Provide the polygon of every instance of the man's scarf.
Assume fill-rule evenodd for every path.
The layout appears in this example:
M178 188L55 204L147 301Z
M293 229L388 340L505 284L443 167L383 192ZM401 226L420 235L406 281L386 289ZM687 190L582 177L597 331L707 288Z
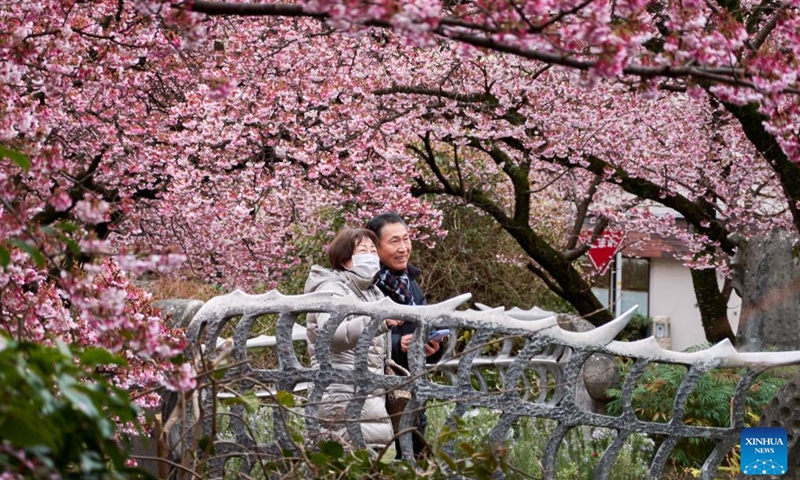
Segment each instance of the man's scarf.
M399 275L394 275L386 266L381 265L379 276L376 284L383 293L388 296L396 303L407 305L414 305L415 303L410 288L410 280L405 271Z

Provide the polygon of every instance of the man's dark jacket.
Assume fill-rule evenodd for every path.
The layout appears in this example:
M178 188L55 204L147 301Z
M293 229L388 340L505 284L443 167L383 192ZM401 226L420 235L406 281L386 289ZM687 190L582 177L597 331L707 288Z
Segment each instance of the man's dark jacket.
M408 356L407 352L402 352L400 348L400 338L405 335L414 333L416 329L417 324L412 322L404 322L403 324L392 329L392 359L399 365L409 370ZM427 425L427 418L425 410L421 410L415 420L416 433L412 437L413 450L415 455L422 455L426 448L426 443L423 438ZM420 286L417 281L421 271L412 265L408 263L406 271L409 278L409 290L412 296L415 305L428 305ZM426 363L436 363L441 359L445 350L444 345L441 345L438 351L426 358ZM397 453L396 459L402 458L399 439L395 442ZM391 293L382 289L385 295L392 298Z
M392 359L399 365L409 370L408 354L400 350L400 338L405 335L409 334L413 334L416 329L417 323L405 322L403 324L392 329ZM409 290L414 300L414 305L428 305L417 279L422 271L408 263L406 272L409 278ZM440 348L439 350L427 358L426 362L430 364L438 362L444 354L444 348ZM383 291L389 297L389 292Z

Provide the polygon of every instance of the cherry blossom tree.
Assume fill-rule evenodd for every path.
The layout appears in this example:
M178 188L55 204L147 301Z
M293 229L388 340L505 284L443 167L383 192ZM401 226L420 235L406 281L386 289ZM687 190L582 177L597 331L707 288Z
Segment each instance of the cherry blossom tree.
M607 227L679 236L690 248L689 263L708 340L733 337L724 314L730 285L717 286L717 272L736 249L730 233L750 234L775 227L800 229L796 111L797 3L601 2L312 2L293 5L162 1L52 1L7 3L0 6L0 259L0 351L6 334L24 341L104 347L125 357L128 366L108 365L103 372L149 407L157 405L156 389L191 390L196 382L192 366L180 361L181 333L164 327L145 293L124 273L167 270L184 260L193 275L229 286L267 286L298 259L296 246L302 234L330 229L331 214L359 223L377 210L396 209L411 219L420 240L430 241L441 234L432 198L468 204L491 217L517 241L532 272L597 325L611 318L588 290L593 279L578 260ZM652 212L657 204L675 209L690 223L690 231ZM25 451L4 443L3 453L25 459ZM581 233L589 216L597 220L588 238Z
M766 128L790 160L798 161L797 136L793 130L797 89L798 15L796 2L679 2L647 0L618 2L596 1L569 2L553 1L441 2L436 0L363 2L359 0L314 0L292 4L244 2L229 3L198 0L185 3L173 0L170 5L212 15L301 16L323 19L339 27L379 26L399 31L413 44L427 44L438 38L454 40L466 46L484 48L583 72L585 84L592 85L605 78L621 80L632 75L640 79L644 90L659 88L684 89L689 85L707 88L724 101L738 105L759 102Z
M796 96L797 3L743 2L577 2L573 4L540 2L443 3L435 2L299 2L295 4L263 4L196 1L187 8L212 15L276 16L303 16L322 19L339 28L377 27L396 30L413 45L431 45L438 39L456 40L469 55L472 46L576 70L583 85L597 87L600 82L612 81L646 98L677 91L701 98L715 123L738 120L737 132L716 140L717 146L699 154L720 156L726 147L742 144L742 133L750 143L742 154L757 164L755 180L744 183L772 198L780 190L786 198L765 200L774 219L767 224L779 225L786 219L778 213L788 208L796 229L798 224ZM741 228L751 231L764 224L739 213L753 207L753 200L731 198L726 187L711 185L710 174L699 191L679 185L678 191L648 179L632 179L629 171L605 157L592 154L573 160L567 156L549 155L550 161L584 167L635 195L660 202L669 197L668 205L682 213L707 241L702 258L706 266L717 248L729 254L735 249L726 235ZM711 268L693 269L693 277L709 339L733 336L725 320L725 299L731 287L716 288L716 272ZM414 89L412 85L393 85L394 93L435 95L434 90ZM727 183L751 169L750 164L731 177L728 162L716 162L716 170L725 173ZM453 194L455 190L447 186L427 191ZM453 100L455 91L439 95ZM732 224L726 217L731 214L738 218ZM764 180L765 176L777 177L777 182Z
M519 242L532 270L587 317L599 324L611 318L589 291L591 280L576 262L609 223L621 228L679 235L692 246L691 263L709 340L732 336L719 315L728 287L717 288L715 271L735 249L727 235L799 223L795 142L796 4L714 4L694 2L303 2L294 4L230 3L197 1L12 3L3 8L1 89L6 100L0 125L0 144L27 154L31 161L2 164L3 240L12 244L8 265L29 261L14 249L35 246L57 262L50 275L60 277L61 265L83 264L94 255L120 255L133 264L146 253L183 254L195 276L232 286L268 285L296 261L294 244L306 232L330 228L323 212L334 206L349 221L360 222L378 210L390 208L408 216L424 242L440 234L431 195L471 204L492 217ZM694 228L689 233L650 212L656 203L679 211ZM80 225L77 232L56 231L61 242L47 249L47 228L66 224ZM590 240L578 235L588 215L599 219Z
M151 301L151 295L133 284L127 272L170 269L181 263L184 255L154 250L142 256L120 251L111 259L107 238L130 203L152 195L158 184L137 187L117 181L125 170L113 171L102 163L113 148L99 140L103 135L115 136L122 118L103 124L103 109L117 91L112 73L122 54L103 49L101 44L70 45L73 26L79 32L88 25L78 18L76 23L64 22L76 6L55 2L39 5L17 2L0 6L3 28L0 43L0 89L3 100L0 118L0 335L0 349L6 348L10 336L21 353L39 351L24 347L34 342L45 349L67 343L76 355L76 372L86 371L86 377L59 376L57 390L71 382L101 378L108 384L126 390L138 407L155 408L160 404L159 390L187 391L195 387L194 367L180 358L186 346L183 332L166 327ZM91 349L104 348L113 354L108 365L98 365ZM85 98L78 94L84 84L94 85ZM99 390L92 403L101 408L104 397ZM101 425L107 438L117 431L110 425ZM4 447L25 454L19 445L4 443ZM38 448L36 458L48 456L48 448ZM119 425L132 431L136 424ZM81 358L95 359L81 366Z
M757 152L747 143L732 117L720 109L710 109L706 98L694 99L676 93L649 100L629 94L627 85L602 85L590 91L572 87L572 75L547 69L525 72L526 65L491 57L480 62L461 64L462 77L453 69L442 69L442 75L420 85L418 77L375 93L381 96L410 97L420 107L417 146L412 139L408 146L411 156L416 155L428 168L428 174L417 177L414 193L444 195L465 200L493 216L519 243L534 262L529 266L563 296L587 291L572 263L585 252L590 242L580 238L587 214L602 219L594 225L596 236L611 222L618 228L680 236L693 249L685 260L695 267L696 287L714 284L707 312L718 315L706 324L709 338L731 337L725 302L718 302L730 285L719 290L714 268L717 251L731 253L736 249L727 236L732 231L749 232L789 225L787 216L778 214L783 202L773 173L763 165ZM655 219L650 208L656 203L676 209L695 226L694 232L677 229L670 218ZM571 227L561 239L550 237L559 218L571 219ZM738 162L726 157L729 145L735 145ZM383 104L387 116L397 115ZM498 196L498 186L507 190ZM528 82L535 77L536 89Z

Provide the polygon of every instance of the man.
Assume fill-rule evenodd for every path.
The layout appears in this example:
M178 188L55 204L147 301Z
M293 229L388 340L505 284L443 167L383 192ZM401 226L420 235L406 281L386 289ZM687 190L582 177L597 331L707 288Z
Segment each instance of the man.
M408 305L427 305L426 299L417 281L421 271L408 262L412 249L407 225L398 214L390 212L378 215L368 222L367 227L378 236L378 255L381 261L381 266L377 285L385 295L397 303ZM401 366L408 369L408 352L417 323L406 322L392 329L392 359ZM421 410L415 425L420 434L413 434L414 455L422 454L425 448L424 433L427 423L425 412ZM435 363L440 359L444 351L438 341L433 340L426 343L424 348L428 363ZM397 447L399 459L401 454L398 442Z

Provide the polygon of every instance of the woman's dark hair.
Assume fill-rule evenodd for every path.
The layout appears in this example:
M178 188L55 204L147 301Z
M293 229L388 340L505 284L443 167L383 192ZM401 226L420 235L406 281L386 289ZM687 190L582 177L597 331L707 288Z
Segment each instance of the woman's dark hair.
M370 239L376 247L378 244L377 236L370 230L363 228L346 228L338 233L328 247L328 255L331 268L335 270L343 270L346 262L351 259L356 246L365 238Z

